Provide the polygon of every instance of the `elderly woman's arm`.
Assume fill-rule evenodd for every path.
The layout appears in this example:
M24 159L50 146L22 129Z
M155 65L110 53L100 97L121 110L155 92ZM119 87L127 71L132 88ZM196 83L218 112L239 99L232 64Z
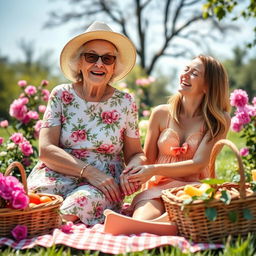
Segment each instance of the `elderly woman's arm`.
M46 164L50 168L60 173L67 175L86 178L88 182L102 191L110 201L114 202L118 202L122 200L121 192L113 177L107 175L91 165L87 166L84 172L83 171L81 177L81 171L85 165L85 163L65 151L59 147L59 143L60 133L61 129L60 126L53 126L55 127L43 128L41 129L39 139L39 156L40 160Z

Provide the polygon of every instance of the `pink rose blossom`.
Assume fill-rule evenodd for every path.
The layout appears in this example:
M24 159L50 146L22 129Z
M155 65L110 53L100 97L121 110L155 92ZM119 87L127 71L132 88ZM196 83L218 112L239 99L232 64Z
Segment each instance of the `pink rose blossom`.
M34 126L33 129L34 127L34 136L35 138L39 138L39 133L42 126L43 125L43 121L42 120L38 120Z
M73 149L71 152L72 155L79 159L85 158L88 154L88 151L85 149Z
M73 231L73 222L69 221L67 223L61 226L61 231L65 233L72 233Z
M233 91L230 96L230 100L231 106L240 107L241 107L245 106L248 102L248 96L246 91L239 89L237 89Z
M249 149L246 147L242 148L240 150L240 155L243 156L247 156L249 153Z
M19 145L21 151L25 156L29 156L29 155L33 154L33 150L32 146L29 141L25 141L27 140L24 141L21 143Z
M13 101L13 102L10 106L9 114L13 117L19 120L23 120L26 114L27 110L26 104L25 106L24 101L23 99L25 98L22 99L18 99Z
M148 110L144 110L142 113L142 114L144 117L148 117L150 115L150 111Z
M4 120L0 122L0 127L5 128L7 128L9 124L8 121L9 120Z
M110 154L114 152L114 145L105 144L101 144L97 149L97 152L101 153Z
M252 101L252 103L255 107L256 105L256 97L254 97Z
M42 86L47 86L49 83L50 82L46 80L42 80L41 83Z
M48 90L44 89L42 91L42 98L46 103L49 99L50 93Z
M21 120L23 124L28 124L29 123L31 119L27 113L22 120Z
M101 216L102 216L103 212L103 207L101 206L97 206L96 208L95 206L95 210L94 214L95 212L95 217L98 218Z
M18 86L23 87L25 87L27 85L27 81L25 80L22 80L18 81Z
M0 137L0 144L1 146L4 142L4 138L2 137Z
M64 104L69 104L73 101L74 97L75 96L67 91L63 91L62 93L62 97L61 97Z
M237 111L236 114L237 119L238 117L239 123L241 123L243 125L249 123L250 121L251 120L249 115L248 112L242 111Z
M29 102L29 99L26 97L22 97L24 98L20 98L22 104L25 105Z
M233 130L235 132L240 132L242 130L243 126L242 124L236 116L235 116L231 118L231 126L230 124L231 130Z
M118 121L120 117L120 114L115 110L108 112L104 111L106 112L102 112L101 117L103 121L103 123L110 124L111 124Z
M32 96L32 95L36 94L37 90L35 86L31 85L28 86L24 89L26 90L24 90L27 95Z
M37 120L39 119L39 115L38 112L34 111L29 111L27 114L30 119Z
M19 144L24 141L24 138L22 133L14 133L10 138L15 144Z
M132 97L129 93L125 93L125 98L129 99L130 102L132 98Z
M136 113L137 111L137 106L135 102L133 102L132 104L132 108Z
M63 115L61 115L61 124L64 124L66 121L66 117Z
M46 109L46 106L44 105L39 105L38 109L40 113L44 113Z
M17 225L11 232L12 235L16 241L19 241L24 239L27 238L28 231L26 226L22 225Z
M72 132L71 137L74 142L83 141L87 139L87 135L85 130L79 130Z
M88 200L86 196L82 196L80 197L75 199L76 203L79 204L80 208L81 207L87 206L86 205L88 202Z
M15 209L23 209L27 207L29 203L29 199L27 195L21 191L19 190L17 190L12 192L11 207Z

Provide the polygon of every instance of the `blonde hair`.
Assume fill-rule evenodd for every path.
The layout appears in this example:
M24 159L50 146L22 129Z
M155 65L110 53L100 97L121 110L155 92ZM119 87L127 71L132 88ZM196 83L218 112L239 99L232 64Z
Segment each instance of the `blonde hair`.
M205 94L199 107L202 111L203 118L205 122L206 130L210 132L210 140L214 139L219 135L223 133L228 129L228 125L225 117L225 113L230 112L229 94L229 90L228 77L224 67L219 61L214 58L210 56L203 55L199 55L193 59L200 59L205 67L204 79L207 89ZM168 102L170 105L170 113L173 119L179 124L179 117L181 110L182 95L178 93L172 96L171 96Z

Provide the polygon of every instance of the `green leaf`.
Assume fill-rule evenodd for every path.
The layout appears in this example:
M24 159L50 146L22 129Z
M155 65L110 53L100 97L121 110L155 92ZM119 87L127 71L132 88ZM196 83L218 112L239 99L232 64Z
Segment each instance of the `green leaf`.
M227 205L230 204L231 200L231 196L229 192L230 191L223 190L225 191L221 191L221 194L220 201L225 202L223 203Z
M236 211L232 211L228 212L228 217L231 222L236 222L238 218L238 215Z
M246 208L244 209L243 210L243 217L248 220L250 220L254 219L254 218L250 210Z
M217 212L216 208L212 207L208 207L210 208L206 208L205 213L206 216L209 221L215 221L217 217Z
M208 185L213 185L222 184L227 181L223 180L225 179L217 179L213 178L215 179L208 179L200 180L200 182L210 184Z

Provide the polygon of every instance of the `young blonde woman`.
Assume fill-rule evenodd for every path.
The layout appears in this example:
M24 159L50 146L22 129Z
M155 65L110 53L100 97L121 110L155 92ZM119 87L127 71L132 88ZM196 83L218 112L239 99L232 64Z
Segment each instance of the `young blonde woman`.
M208 169L209 158L213 145L219 140L225 138L230 127L228 80L226 72L222 64L217 60L211 56L199 55L187 64L180 76L180 87L177 94L173 95L167 104L156 107L151 115L144 149L147 160L147 164L138 166L134 168L127 173L129 181L142 186L142 192L136 195L131 206L133 210L133 218L139 220L150 220L155 219L159 220L166 215L164 205L161 196L162 190L185 185L191 183L196 183L210 175Z

